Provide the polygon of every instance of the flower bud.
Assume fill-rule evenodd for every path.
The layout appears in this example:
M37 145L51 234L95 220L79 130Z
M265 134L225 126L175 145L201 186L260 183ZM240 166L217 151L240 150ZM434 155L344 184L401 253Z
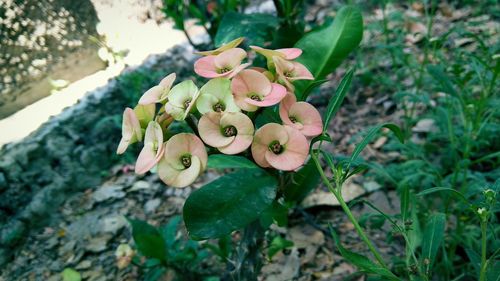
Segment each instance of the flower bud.
M131 262L133 257L135 253L131 247L127 244L120 244L116 250L115 253L116 258L117 262L117 267L120 269L126 268Z

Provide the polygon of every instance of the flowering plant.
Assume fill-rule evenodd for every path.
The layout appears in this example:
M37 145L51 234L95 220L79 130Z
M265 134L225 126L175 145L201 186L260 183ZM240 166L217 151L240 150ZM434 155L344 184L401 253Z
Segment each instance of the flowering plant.
M341 104L346 89L344 80L339 87L340 91L333 97L323 117L317 109L306 100L310 92L327 80L326 78L359 43L362 35L362 19L358 9L347 7L340 10L334 22L321 30L307 34L292 47L272 49L249 45L249 50L242 49L244 38L236 38L214 50L199 52L200 57L194 64L194 72L208 81L199 88L191 79L176 83L176 74L169 74L157 85L145 92L134 109L128 108L124 111L122 137L117 153L123 153L131 143L143 141L144 145L137 159L135 170L139 175L154 170L166 185L182 188L191 185L208 168L233 170L190 194L182 210L184 222L190 236L198 240L226 237L234 231L244 229L244 240L239 243L249 248L259 248L266 229L273 223L284 226L289 209L298 203L319 184L322 174L317 169L317 150L312 149L316 142L330 139L326 130L329 121ZM258 251L249 249L244 256L231 261L234 276L256 277L259 270ZM151 239L135 240L139 247L148 252L162 245L151 245ZM186 129L176 134L169 128L175 121L186 125ZM252 64L259 57L265 60L265 66ZM163 256L153 251L149 256L158 257ZM157 235L154 230L149 230L148 236ZM134 233L142 231L134 227ZM347 76L350 81L352 70Z

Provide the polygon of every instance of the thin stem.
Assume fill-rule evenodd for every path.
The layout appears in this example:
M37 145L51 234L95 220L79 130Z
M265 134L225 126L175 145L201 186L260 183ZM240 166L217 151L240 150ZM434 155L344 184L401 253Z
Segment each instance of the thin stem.
M487 220L481 219L481 231L482 235L481 240L481 261L480 274L479 281L484 281L486 280L486 276L487 262L486 257L487 237Z
M343 210L346 214L351 222L354 226L358 234L363 241L368 247L372 253L379 264L386 269L390 271L388 267L385 263L382 257L375 247L365 234L358 222L343 199L341 193L341 189L342 183L336 180L336 187L332 186L332 185L326 176L320 164L317 154L313 152L311 154L314 161L322 179L324 183L328 188L331 193L336 197L340 204Z

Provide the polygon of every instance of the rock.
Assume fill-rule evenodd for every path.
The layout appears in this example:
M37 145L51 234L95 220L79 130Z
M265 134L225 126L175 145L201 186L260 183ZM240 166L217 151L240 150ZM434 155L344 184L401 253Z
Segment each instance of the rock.
M123 198L126 194L122 191L124 188L124 186L116 185L112 185L110 186L103 186L97 189L92 196L93 200L97 202L101 202L105 201L109 199Z
M284 258L280 263L271 263L264 266L262 270L263 275L267 276L265 280L267 281L271 281L294 280L299 274L300 264L299 251L294 247L289 255Z
M140 181L135 182L132 187L127 191L132 192L142 190L146 190L151 188L151 184L146 181L144 181L140 180Z
M123 216L119 215L111 215L113 216L106 217L101 220L101 224L100 228L101 228L99 232L113 234L111 235L116 235L118 231L122 229L127 223L125 218Z
M149 200L145 203L144 208L146 213L154 213L158 207L159 207L161 203L161 199L160 198L156 198L154 199Z
M332 193L317 189L316 191L308 195L301 204L304 208L308 208L318 206L338 206L340 205L338 201ZM345 201L348 202L366 193L367 192L364 188L357 184L352 181L352 177L342 186L342 194Z
M107 249L107 245L112 236L108 234L106 234L91 239L86 243L85 248L88 251L92 253L99 253Z
M436 132L438 129L435 123L434 119L422 119L417 122L417 124L413 127L412 131L418 133L423 133Z
M83 270L91 268L92 264L93 263L89 260L85 260L81 262L75 267L78 270Z

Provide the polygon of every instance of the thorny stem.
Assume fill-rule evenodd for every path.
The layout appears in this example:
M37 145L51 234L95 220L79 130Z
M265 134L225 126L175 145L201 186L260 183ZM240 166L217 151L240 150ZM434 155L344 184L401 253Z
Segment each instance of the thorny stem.
M341 207L348 217L351 222L354 226L356 231L360 237L367 246L372 253L379 264L386 269L390 271L379 252L368 238L362 229L357 220L352 213L350 209L345 202L342 196L341 191L341 187L344 182L340 182L338 178L336 178L335 186L333 186L325 174L321 165L319 161L317 153L311 152L312 158L315 163L319 173L324 183L328 188L331 193L336 197L339 202Z

